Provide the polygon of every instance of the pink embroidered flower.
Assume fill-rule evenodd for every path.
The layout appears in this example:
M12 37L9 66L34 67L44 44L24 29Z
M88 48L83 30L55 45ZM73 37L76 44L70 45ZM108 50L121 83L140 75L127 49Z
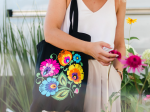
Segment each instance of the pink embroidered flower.
M150 95L146 95L146 98L144 98L145 102L147 100L150 100Z
M147 66L147 64L143 64L141 63L145 61L145 59L141 59L141 56L135 55L134 55L131 53L129 53L129 57L127 57L129 58L125 57L125 60L121 60L121 63L125 65L124 66L123 68L127 68L129 65L128 74L131 70L131 68L134 74L136 69L137 69L139 73L144 69L142 66Z
M74 92L76 94L80 93L79 92L79 89L77 87Z
M121 60L121 53L119 51L115 50L112 50L108 52L112 54L117 54L118 55L117 59L120 60Z
M45 61L41 62L40 69L42 76L45 77L51 76L55 75L59 73L60 67L59 63L56 62L58 61L51 59L46 59Z

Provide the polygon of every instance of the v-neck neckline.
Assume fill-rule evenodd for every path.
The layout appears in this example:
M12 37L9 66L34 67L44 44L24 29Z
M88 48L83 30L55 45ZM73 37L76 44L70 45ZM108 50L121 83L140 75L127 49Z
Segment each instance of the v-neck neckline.
M86 8L92 13L94 14L95 13L100 12L98 11L102 10L109 0L107 0L103 6L101 8L94 12L89 9L87 5L82 1L84 0L81 0L81 1Z

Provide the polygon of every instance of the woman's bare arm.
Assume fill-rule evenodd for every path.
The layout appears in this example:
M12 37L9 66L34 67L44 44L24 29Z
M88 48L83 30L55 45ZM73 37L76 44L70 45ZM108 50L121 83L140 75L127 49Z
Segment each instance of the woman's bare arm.
M114 45L115 45L114 49L117 49L122 55L123 56L127 55L126 54L126 51L124 37L124 24L126 9L126 2L125 2L122 0L120 0L119 9L118 7L117 16L117 22L116 33ZM117 60L114 61L114 66L115 68L121 70L122 72L123 68L123 65Z
M106 43L101 41L99 42L87 42L76 38L66 33L61 30L61 26L64 20L65 14L66 14L67 2L66 0L50 0L49 3L47 12L45 20L44 29L45 41L59 48L69 50L82 52L84 53L92 56L100 62L101 62L105 63L102 65L108 65L110 61L115 60L113 59L117 56L114 54L112 54L108 53L101 48L104 47L111 48L109 44ZM111 59L109 59L109 57L114 57Z
M60 30L62 24L65 16L66 10L67 5L66 0L50 0L49 3L49 4L45 20L44 29L45 41L54 45L60 48L68 50L80 51L83 52L85 51L85 46L89 43L85 41L82 41Z

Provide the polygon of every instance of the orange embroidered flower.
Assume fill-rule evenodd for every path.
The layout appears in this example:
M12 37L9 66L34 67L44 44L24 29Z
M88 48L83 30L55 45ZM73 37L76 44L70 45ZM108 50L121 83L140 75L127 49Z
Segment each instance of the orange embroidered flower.
M59 62L62 66L66 66L72 59L72 53L66 50L62 50L58 55L58 58Z
M80 82L84 79L84 75L83 68L82 69L81 65L77 64L74 64L70 66L69 67L69 68L67 72L68 78L70 81L74 81L75 85L76 84L82 83Z

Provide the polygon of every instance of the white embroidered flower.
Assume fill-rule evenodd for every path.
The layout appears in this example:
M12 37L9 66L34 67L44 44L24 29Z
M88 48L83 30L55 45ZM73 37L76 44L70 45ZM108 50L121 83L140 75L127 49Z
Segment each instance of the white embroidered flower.
M127 50L131 48L133 49L135 55L139 54L136 52L136 51L131 45L125 44L126 48L126 57L129 57L129 52Z
M147 60L143 63L146 63L150 65L150 49L148 49L144 51L142 55L142 59L146 59Z

